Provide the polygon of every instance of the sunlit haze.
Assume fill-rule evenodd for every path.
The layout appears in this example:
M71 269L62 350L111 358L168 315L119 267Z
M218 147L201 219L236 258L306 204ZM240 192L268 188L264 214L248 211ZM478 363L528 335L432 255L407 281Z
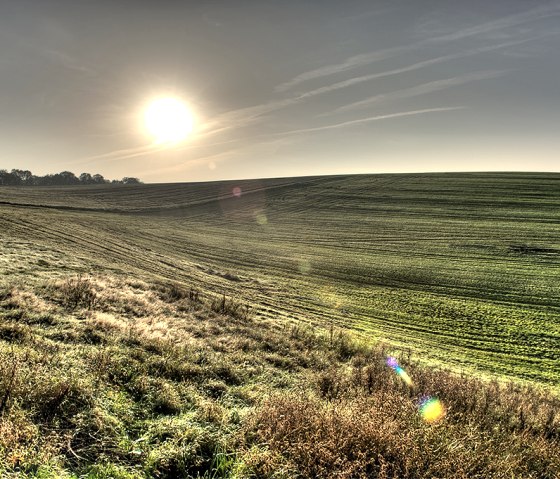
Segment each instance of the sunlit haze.
M560 171L558 126L560 61L560 1L495 0L466 2L442 0L260 1L196 2L25 0L3 4L0 20L0 142L2 154L0 169L25 168L38 175L60 171L100 173L111 179L133 174L147 183L354 173L451 171ZM139 129L138 111L143 115Z
M162 97L151 101L146 108L144 112L144 122L148 134L152 136L156 144L164 144L173 145L186 139L192 131L194 126L194 120L193 115L186 104L179 99L172 97Z

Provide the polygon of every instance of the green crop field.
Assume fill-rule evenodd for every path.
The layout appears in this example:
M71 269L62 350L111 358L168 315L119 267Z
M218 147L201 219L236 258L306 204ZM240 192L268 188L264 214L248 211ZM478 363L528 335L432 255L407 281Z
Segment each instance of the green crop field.
M227 295L250 305L260 321L305 322L318 327L349 328L369 342L382 341L399 350L410 350L417 359L481 374L526 380L558 388L560 375L560 174L483 173L477 174L370 175L296 178L187 184L29 188L4 187L0 189L0 271L4 282L18 280L31 281L82 273L132 274L144 280L167 279L195 287L208 294Z

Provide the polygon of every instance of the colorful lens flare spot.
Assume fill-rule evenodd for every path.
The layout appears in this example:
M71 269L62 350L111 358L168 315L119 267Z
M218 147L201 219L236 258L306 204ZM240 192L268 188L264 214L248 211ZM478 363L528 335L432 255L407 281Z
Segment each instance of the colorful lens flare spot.
M400 367L396 358L392 357L388 356L390 357L387 357L386 364L395 371L398 376L409 386L412 386L412 381L409 375Z
M400 378L409 386L413 385L412 384L412 381L409 375L399 366L395 367L397 368L394 368L395 371Z
M386 364L390 367L394 369L398 367L398 363L395 357L388 357L386 361Z
M237 197L241 197L242 193L242 191L240 187L234 187L232 191L233 196Z
M443 405L439 399L433 397L429 397L421 402L419 410L421 415L426 422L430 423L434 423L440 420L445 414L445 409Z

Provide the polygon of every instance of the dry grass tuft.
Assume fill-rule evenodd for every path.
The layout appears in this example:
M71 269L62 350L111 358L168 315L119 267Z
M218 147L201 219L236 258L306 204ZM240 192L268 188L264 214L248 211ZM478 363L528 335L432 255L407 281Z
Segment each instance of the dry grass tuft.
M178 283L172 282L167 283L159 283L154 285L153 288L161 300L168 303L172 303L187 299L192 302L201 302L201 292L193 287L187 288Z
M231 298L226 298L225 294L220 297L213 300L210 305L211 310L219 314L242 320L250 320L252 311L250 306L237 301Z
M81 308L88 309L92 309L95 305L98 299L92 280L89 278L80 275L76 277L67 279L62 282L55 285L58 293L58 298L60 302L67 310L72 311Z

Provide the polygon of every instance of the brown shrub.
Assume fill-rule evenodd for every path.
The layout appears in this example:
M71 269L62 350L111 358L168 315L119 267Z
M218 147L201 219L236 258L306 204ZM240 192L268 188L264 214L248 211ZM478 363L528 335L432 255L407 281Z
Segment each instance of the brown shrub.
M68 278L63 283L58 286L58 298L63 306L68 310L71 311L81 308L92 309L96 304L98 298L92 282L90 278L85 278L80 275L74 278Z
M383 478L419 479L428 477L455 478L557 477L560 472L560 459L557 453L558 443L515 434L500 432L485 435L471 423L455 424L444 419L439 423L430 425L423 422L417 413L415 403L394 392L384 391L373 396L328 402L312 397L277 396L266 401L247 423L243 440L245 446L265 443L276 460L275 468L297 469L298 477L350 479ZM256 470L257 475L264 472Z
M237 319L243 320L247 320L251 318L251 307L245 304L236 301L230 298L229 299L224 295L221 297L213 300L210 305L211 310L217 313L231 317Z
M187 288L178 283L172 282L166 283L157 283L152 287L162 301L169 303L172 303L187 299L192 302L200 302L200 291L194 288Z

